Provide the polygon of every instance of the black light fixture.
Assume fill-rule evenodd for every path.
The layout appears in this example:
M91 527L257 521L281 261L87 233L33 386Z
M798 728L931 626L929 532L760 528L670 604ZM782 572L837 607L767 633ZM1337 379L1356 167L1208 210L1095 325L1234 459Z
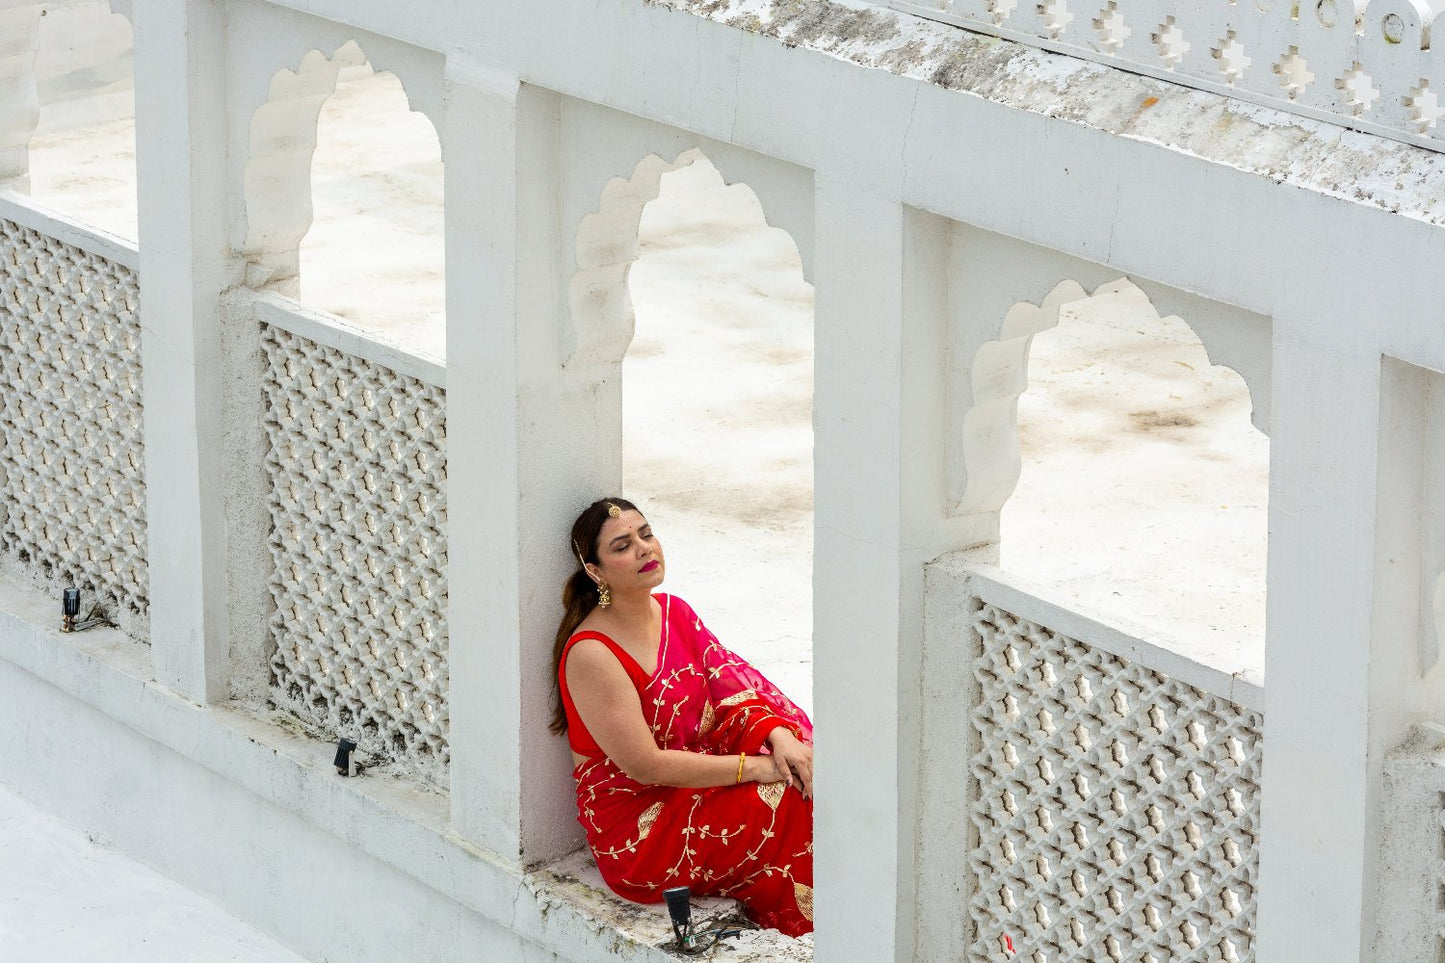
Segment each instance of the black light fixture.
M65 587L62 593L62 619L61 632L66 633L76 632L99 626L111 626L115 624L100 613L99 603L94 604L84 619L78 619L81 602L81 594L79 589L74 587Z
M721 938L740 936L741 928L717 928L698 933L693 933L690 900L690 887L680 886L667 889L663 894L672 924L677 950L686 955L699 955L712 949Z
M62 609L63 615L61 632L74 632L76 619L79 614L80 602L80 593L78 589L73 587L68 587L63 590L62 603Z
M668 888L663 892L678 947L685 952L691 941L691 921L690 888L686 886Z
M352 740L343 737L338 740L337 749L333 762L339 774L346 777L359 775L365 767L357 751L357 744Z

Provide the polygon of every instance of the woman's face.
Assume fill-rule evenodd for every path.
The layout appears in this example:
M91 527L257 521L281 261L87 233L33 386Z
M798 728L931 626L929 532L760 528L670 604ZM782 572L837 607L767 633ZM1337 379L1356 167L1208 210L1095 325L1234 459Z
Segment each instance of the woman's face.
M665 563L662 548L646 519L637 510L624 510L619 517L606 519L599 536L597 550L598 564L589 566L594 576L600 576L613 592L650 591L663 582Z

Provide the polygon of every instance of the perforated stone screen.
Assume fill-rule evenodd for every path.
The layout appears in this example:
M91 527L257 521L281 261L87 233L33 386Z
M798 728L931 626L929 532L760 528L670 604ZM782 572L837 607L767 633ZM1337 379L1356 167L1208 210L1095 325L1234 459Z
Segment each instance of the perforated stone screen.
M1258 713L978 601L973 617L978 701L971 715L978 742L972 760L978 842L971 860L977 883L970 909L975 930L971 961L1015 959L1035 963L1170 963L1253 960L1262 719Z
M148 600L138 284L133 270L11 221L0 220L0 447L0 555L38 576L76 586L98 598L111 615L148 616ZM132 619L127 626L144 635Z
M279 706L330 732L357 738L362 750L408 764L437 779L448 760L445 399L439 388L270 325L263 325L265 423L273 569L269 587L276 607L271 620L273 697Z

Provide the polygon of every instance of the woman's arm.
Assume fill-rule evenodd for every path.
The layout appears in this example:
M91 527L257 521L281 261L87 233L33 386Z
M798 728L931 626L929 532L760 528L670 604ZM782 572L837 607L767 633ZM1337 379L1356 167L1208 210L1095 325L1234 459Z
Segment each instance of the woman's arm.
M738 780L738 755L718 756L680 750L659 749L646 722L637 691L622 665L607 647L595 639L585 639L574 644L568 652L565 668L568 690L579 717L604 753L627 775L639 783L687 788L701 788L730 785ZM742 782L774 782L785 778L771 756L749 755L743 762Z

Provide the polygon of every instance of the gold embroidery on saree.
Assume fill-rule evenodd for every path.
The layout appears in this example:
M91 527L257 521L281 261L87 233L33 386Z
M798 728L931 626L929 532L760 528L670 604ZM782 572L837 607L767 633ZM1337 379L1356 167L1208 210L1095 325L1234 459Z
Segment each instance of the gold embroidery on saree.
M658 801L646 809L638 818L638 837L639 841L647 837L653 825L663 808L664 802Z
M787 785L783 780L777 782L757 784L757 794L773 810L777 809L783 798Z
M722 700L719 704L719 708L728 707L741 704L758 697L755 689L748 689L737 693Z
M800 912L809 922L813 922L813 890L809 886L795 882L794 887L795 900Z

